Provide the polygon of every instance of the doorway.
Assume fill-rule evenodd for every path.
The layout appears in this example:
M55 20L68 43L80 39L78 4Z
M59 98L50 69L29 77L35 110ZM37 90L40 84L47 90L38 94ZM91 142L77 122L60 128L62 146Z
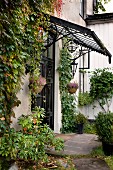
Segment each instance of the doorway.
M36 106L38 106L45 109L45 114L44 123L47 123L52 130L54 130L54 82L55 66L55 46L54 44L52 45L48 48L47 49L44 53L41 58L40 68L41 72L41 75L46 78L46 84L43 89L38 95L37 93L36 100Z

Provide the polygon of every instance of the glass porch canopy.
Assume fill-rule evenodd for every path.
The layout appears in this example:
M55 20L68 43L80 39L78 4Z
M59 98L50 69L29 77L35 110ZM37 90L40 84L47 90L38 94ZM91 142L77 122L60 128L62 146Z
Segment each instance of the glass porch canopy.
M98 37L95 33L96 32L92 31L88 28L78 25L62 19L52 16L50 18L50 28L49 32L50 34L53 33L54 35L54 40L55 42L64 37L67 37L76 44L77 44L90 50L91 51L95 51L104 55L108 56L108 60L110 64L111 63L111 59L112 55L110 53Z

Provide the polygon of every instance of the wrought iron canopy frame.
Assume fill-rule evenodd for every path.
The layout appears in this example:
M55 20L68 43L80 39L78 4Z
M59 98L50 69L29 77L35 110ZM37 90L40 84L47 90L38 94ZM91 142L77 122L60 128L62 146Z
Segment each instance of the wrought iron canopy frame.
M77 44L88 49L90 51L95 51L104 55L108 56L108 60L110 64L111 63L111 59L112 55L111 54L104 45L95 33L96 32L92 31L88 28L78 25L62 19L52 16L50 18L50 25L49 32L50 36L52 33L54 36L55 37L51 39L53 40L49 40L49 42L48 46L52 45L52 44L60 39L64 38L62 37L67 37L76 44Z

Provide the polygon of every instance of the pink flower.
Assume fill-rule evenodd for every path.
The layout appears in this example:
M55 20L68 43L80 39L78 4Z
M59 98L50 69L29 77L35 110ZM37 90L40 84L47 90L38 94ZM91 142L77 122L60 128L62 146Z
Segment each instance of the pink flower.
M40 75L39 79L37 80L37 84L40 85L44 86L46 83L46 79Z
M78 83L74 82L71 83L71 82L67 84L67 87L70 88L74 88L78 89Z

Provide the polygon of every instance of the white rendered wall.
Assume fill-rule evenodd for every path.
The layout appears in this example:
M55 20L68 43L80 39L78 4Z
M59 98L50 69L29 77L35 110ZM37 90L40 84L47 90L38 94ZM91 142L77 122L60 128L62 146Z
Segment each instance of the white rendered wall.
M80 0L63 0L62 9L60 15L60 17L55 11L55 16L59 18L63 19L67 21L72 22L76 24L84 26L86 25L83 19L80 15Z
M22 102L21 103L18 107L14 107L15 117L16 118L12 118L12 122L11 127L13 127L17 130L20 130L20 127L17 123L18 118L23 114L25 115L29 114L31 109L30 108L30 104L29 89L28 87L29 83L29 76L28 74L24 76L23 77L22 79L23 83L22 88L18 94L17 95L18 99Z

